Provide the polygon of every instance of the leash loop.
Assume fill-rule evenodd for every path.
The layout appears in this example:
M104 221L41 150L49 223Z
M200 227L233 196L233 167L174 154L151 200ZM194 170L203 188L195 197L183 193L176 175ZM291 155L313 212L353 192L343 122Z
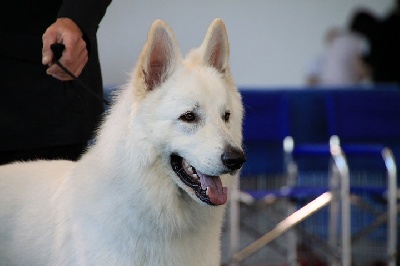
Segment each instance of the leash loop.
M89 93L101 101L106 105L109 106L110 102L98 95L83 82L77 77L72 73L64 66L59 62L60 57L61 58L63 50L65 49L65 45L60 43L55 43L50 46L50 47L53 53L53 62L58 66L68 75L74 80Z

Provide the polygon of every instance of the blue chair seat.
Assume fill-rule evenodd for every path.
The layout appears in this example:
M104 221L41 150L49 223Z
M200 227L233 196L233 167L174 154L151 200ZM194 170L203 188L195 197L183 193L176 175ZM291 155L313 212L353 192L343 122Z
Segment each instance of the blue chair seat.
M263 191L257 190L246 190L245 192L251 196L258 201L263 199L272 198L290 198L296 200L306 200L309 198L318 196L322 194L327 191L328 191L328 187L285 187L275 190L267 190Z

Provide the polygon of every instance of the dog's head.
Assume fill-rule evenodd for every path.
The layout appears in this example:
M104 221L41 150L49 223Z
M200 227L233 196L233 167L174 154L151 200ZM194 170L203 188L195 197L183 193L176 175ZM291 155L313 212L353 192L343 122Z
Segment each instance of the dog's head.
M167 24L160 20L155 21L150 30L147 41L143 49L136 69L134 78L135 98L138 104L136 111L142 131L147 139L162 149L161 156L164 163L168 164L168 174L176 184L194 199L200 202L212 205L221 205L227 202L227 189L223 183L230 181L220 179L236 173L245 161L245 156L241 147L242 137L242 122L243 110L241 98L232 80L229 67L229 46L227 34L224 23L219 19L215 19L209 27L202 45L191 53L183 60L173 32Z

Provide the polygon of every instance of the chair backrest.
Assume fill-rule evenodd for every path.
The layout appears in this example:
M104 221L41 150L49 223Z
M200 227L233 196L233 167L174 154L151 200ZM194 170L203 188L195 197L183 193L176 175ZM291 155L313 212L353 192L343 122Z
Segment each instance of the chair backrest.
M350 142L361 142L380 143L387 144L393 142L400 143L400 91L361 90L363 91L348 91L336 92L327 97L328 123L328 130L331 135L338 135L343 143Z
M245 113L243 124L243 140L244 148L246 153L247 161L242 170L242 176L247 176L264 175L270 173L277 173L283 171L283 160L282 141L287 135L289 131L287 99L281 92L274 92L254 89L252 90L241 90Z
M352 185L366 184L371 185L375 183L382 185L386 183L385 172L386 167L382 158L381 153L385 146L392 147L399 147L400 143L400 91L388 90L364 90L360 91L346 91L333 93L327 97L328 123L328 127L330 134L339 136L341 143L346 155L352 174Z
M287 135L289 131L288 126L288 113L287 100L284 94L278 92L274 92L252 89L254 90L242 90L241 93L245 111L245 115L243 125L243 136L245 141L282 141Z

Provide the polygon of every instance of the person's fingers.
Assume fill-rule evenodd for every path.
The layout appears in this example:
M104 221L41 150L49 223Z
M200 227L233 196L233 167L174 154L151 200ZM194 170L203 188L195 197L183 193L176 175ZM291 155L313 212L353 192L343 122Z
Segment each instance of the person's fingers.
M86 45L83 41L83 43L79 44L80 48L72 48L68 49L67 50L68 46L59 61L64 66L72 73L76 76L79 76L81 73L88 60L88 54L86 49ZM74 50L73 54L69 51Z
M74 78L72 77L63 71L60 67L55 64L52 64L46 71L47 74L53 76L53 77L63 81L70 80L71 80Z
M57 43L57 32L52 29L53 28L48 28L44 34L43 33L42 40L43 44L42 49L42 63L43 65L47 65L51 63L53 59L53 53L50 47L51 44L56 43Z

